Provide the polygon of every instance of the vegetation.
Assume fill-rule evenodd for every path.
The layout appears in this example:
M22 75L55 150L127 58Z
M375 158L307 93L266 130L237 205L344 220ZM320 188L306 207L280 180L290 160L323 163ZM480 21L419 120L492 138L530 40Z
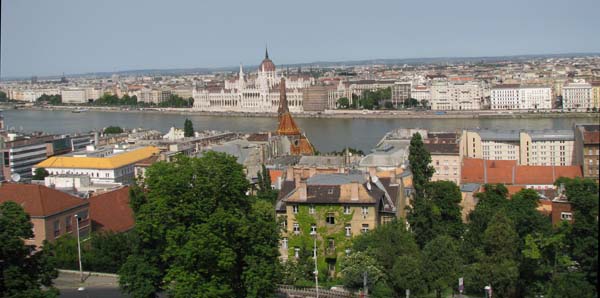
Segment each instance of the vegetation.
M127 258L132 252L136 239L135 233L129 232L123 233L104 232L92 234L88 241L82 242L82 265L84 270L97 272L116 273L125 262ZM69 269L78 270L77 238L71 235L65 235L58 239L53 243L47 244L48 250L57 267L63 269Z
M221 153L209 152L199 159L180 156L172 163L160 162L153 165L148 169L142 187L133 187L131 202L136 222L135 230L139 235L133 254L129 256L119 272L120 276L119 282L123 290L133 297L150 297L163 290L172 297L272 297L278 278L278 238L279 226L276 222L272 204L246 195L249 186L241 165L237 164L235 158Z
M103 96L93 101L92 105L103 106L133 106L138 105L138 101L137 96L130 96L126 94L120 98L116 95L105 93Z
M379 109L382 105L382 101L391 99L391 87L387 87L387 88L375 90L376 91L367 90L363 91L362 95L359 101L359 103L362 108L371 110L375 109Z
M36 168L36 169L32 178L34 180L44 180L45 178L45 177L49 176L49 172L44 168Z
M263 200L269 202L273 204L276 202L278 194L277 190L273 189L270 175L264 164L263 164L261 169L258 173L257 178L257 193L256 195L258 199Z
M337 108L342 109L346 109L350 108L350 102L348 98L346 97L342 97L337 100Z
M346 150L352 155L358 155L363 156L366 154L361 150L349 147L348 147L338 151L333 151L327 154L330 155L341 156L345 156L346 154Z
M425 186L429 181L435 172L435 170L431 165L431 155L425 148L421 135L419 133L415 133L412 137L409 148L409 161L410 169L413 175L413 183L417 198L423 197L424 189Z
M5 102L9 100L7 96L6 92L2 91L0 91L0 102Z
M194 135L194 130L192 121L186 118L184 122L184 137L193 137Z
M57 297L59 293L57 289L52 286L52 281L58 274L51 259L48 255L47 251L45 247L38 251L34 251L34 248L25 244L23 239L33 238L33 226L30 219L21 206L13 202L0 203L0 297Z
M159 103L158 106L161 107L182 108L189 108L193 107L193 103L194 101L192 97L188 98L189 99L184 99L179 96L175 94L171 94L169 98L169 99L166 100Z
M43 94L38 98L37 97L36 102L39 103L44 103L52 105L60 105L62 102L62 97L60 94L54 95L49 95Z
M105 133L103 134L119 134L124 132L124 131L121 127L117 126L109 126L105 128L103 132Z

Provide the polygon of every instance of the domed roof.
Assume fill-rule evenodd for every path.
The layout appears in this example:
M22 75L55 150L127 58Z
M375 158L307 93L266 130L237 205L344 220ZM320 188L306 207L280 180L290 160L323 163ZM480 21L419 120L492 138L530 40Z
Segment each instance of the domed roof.
M273 72L276 70L275 67L274 63L269 58L268 54L268 50L266 48L265 52L265 56L264 60L261 63L259 67L259 71Z

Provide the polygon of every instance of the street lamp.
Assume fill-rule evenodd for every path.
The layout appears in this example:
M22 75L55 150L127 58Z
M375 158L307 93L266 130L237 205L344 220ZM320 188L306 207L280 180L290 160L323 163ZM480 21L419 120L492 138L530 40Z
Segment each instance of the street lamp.
M80 239L79 226L79 218L77 214L75 214L74 217L76 221L77 242L78 246L78 257L80 276L80 280L83 284L84 281L83 276L82 266L81 253Z
M317 257L317 235L316 231L311 231L310 235L313 236L314 240L314 247L313 254L315 266L314 272L315 280L316 298L319 298L318 278L318 274Z

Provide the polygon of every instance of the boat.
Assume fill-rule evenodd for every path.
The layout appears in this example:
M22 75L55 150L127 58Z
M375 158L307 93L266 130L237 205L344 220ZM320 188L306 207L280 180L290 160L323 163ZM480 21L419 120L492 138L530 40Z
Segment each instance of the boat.
M72 110L72 113L77 113L86 112L89 110L87 109L82 109L84 108L80 109L79 108L77 109Z

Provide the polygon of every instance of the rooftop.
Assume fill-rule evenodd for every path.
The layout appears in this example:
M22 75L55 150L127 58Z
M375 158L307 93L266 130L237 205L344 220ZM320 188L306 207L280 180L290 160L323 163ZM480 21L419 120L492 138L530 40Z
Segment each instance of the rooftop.
M104 157L98 157L78 156L75 153L70 156L59 156L51 157L34 166L34 168L77 168L100 169L113 169L122 167L145 159L159 153L159 149L152 146L148 146Z
M24 184L8 183L0 185L0 203L11 201L15 202L22 206L26 212L32 217L46 217L72 208L89 205L89 203L81 199L58 190L53 189L42 185L30 184Z

